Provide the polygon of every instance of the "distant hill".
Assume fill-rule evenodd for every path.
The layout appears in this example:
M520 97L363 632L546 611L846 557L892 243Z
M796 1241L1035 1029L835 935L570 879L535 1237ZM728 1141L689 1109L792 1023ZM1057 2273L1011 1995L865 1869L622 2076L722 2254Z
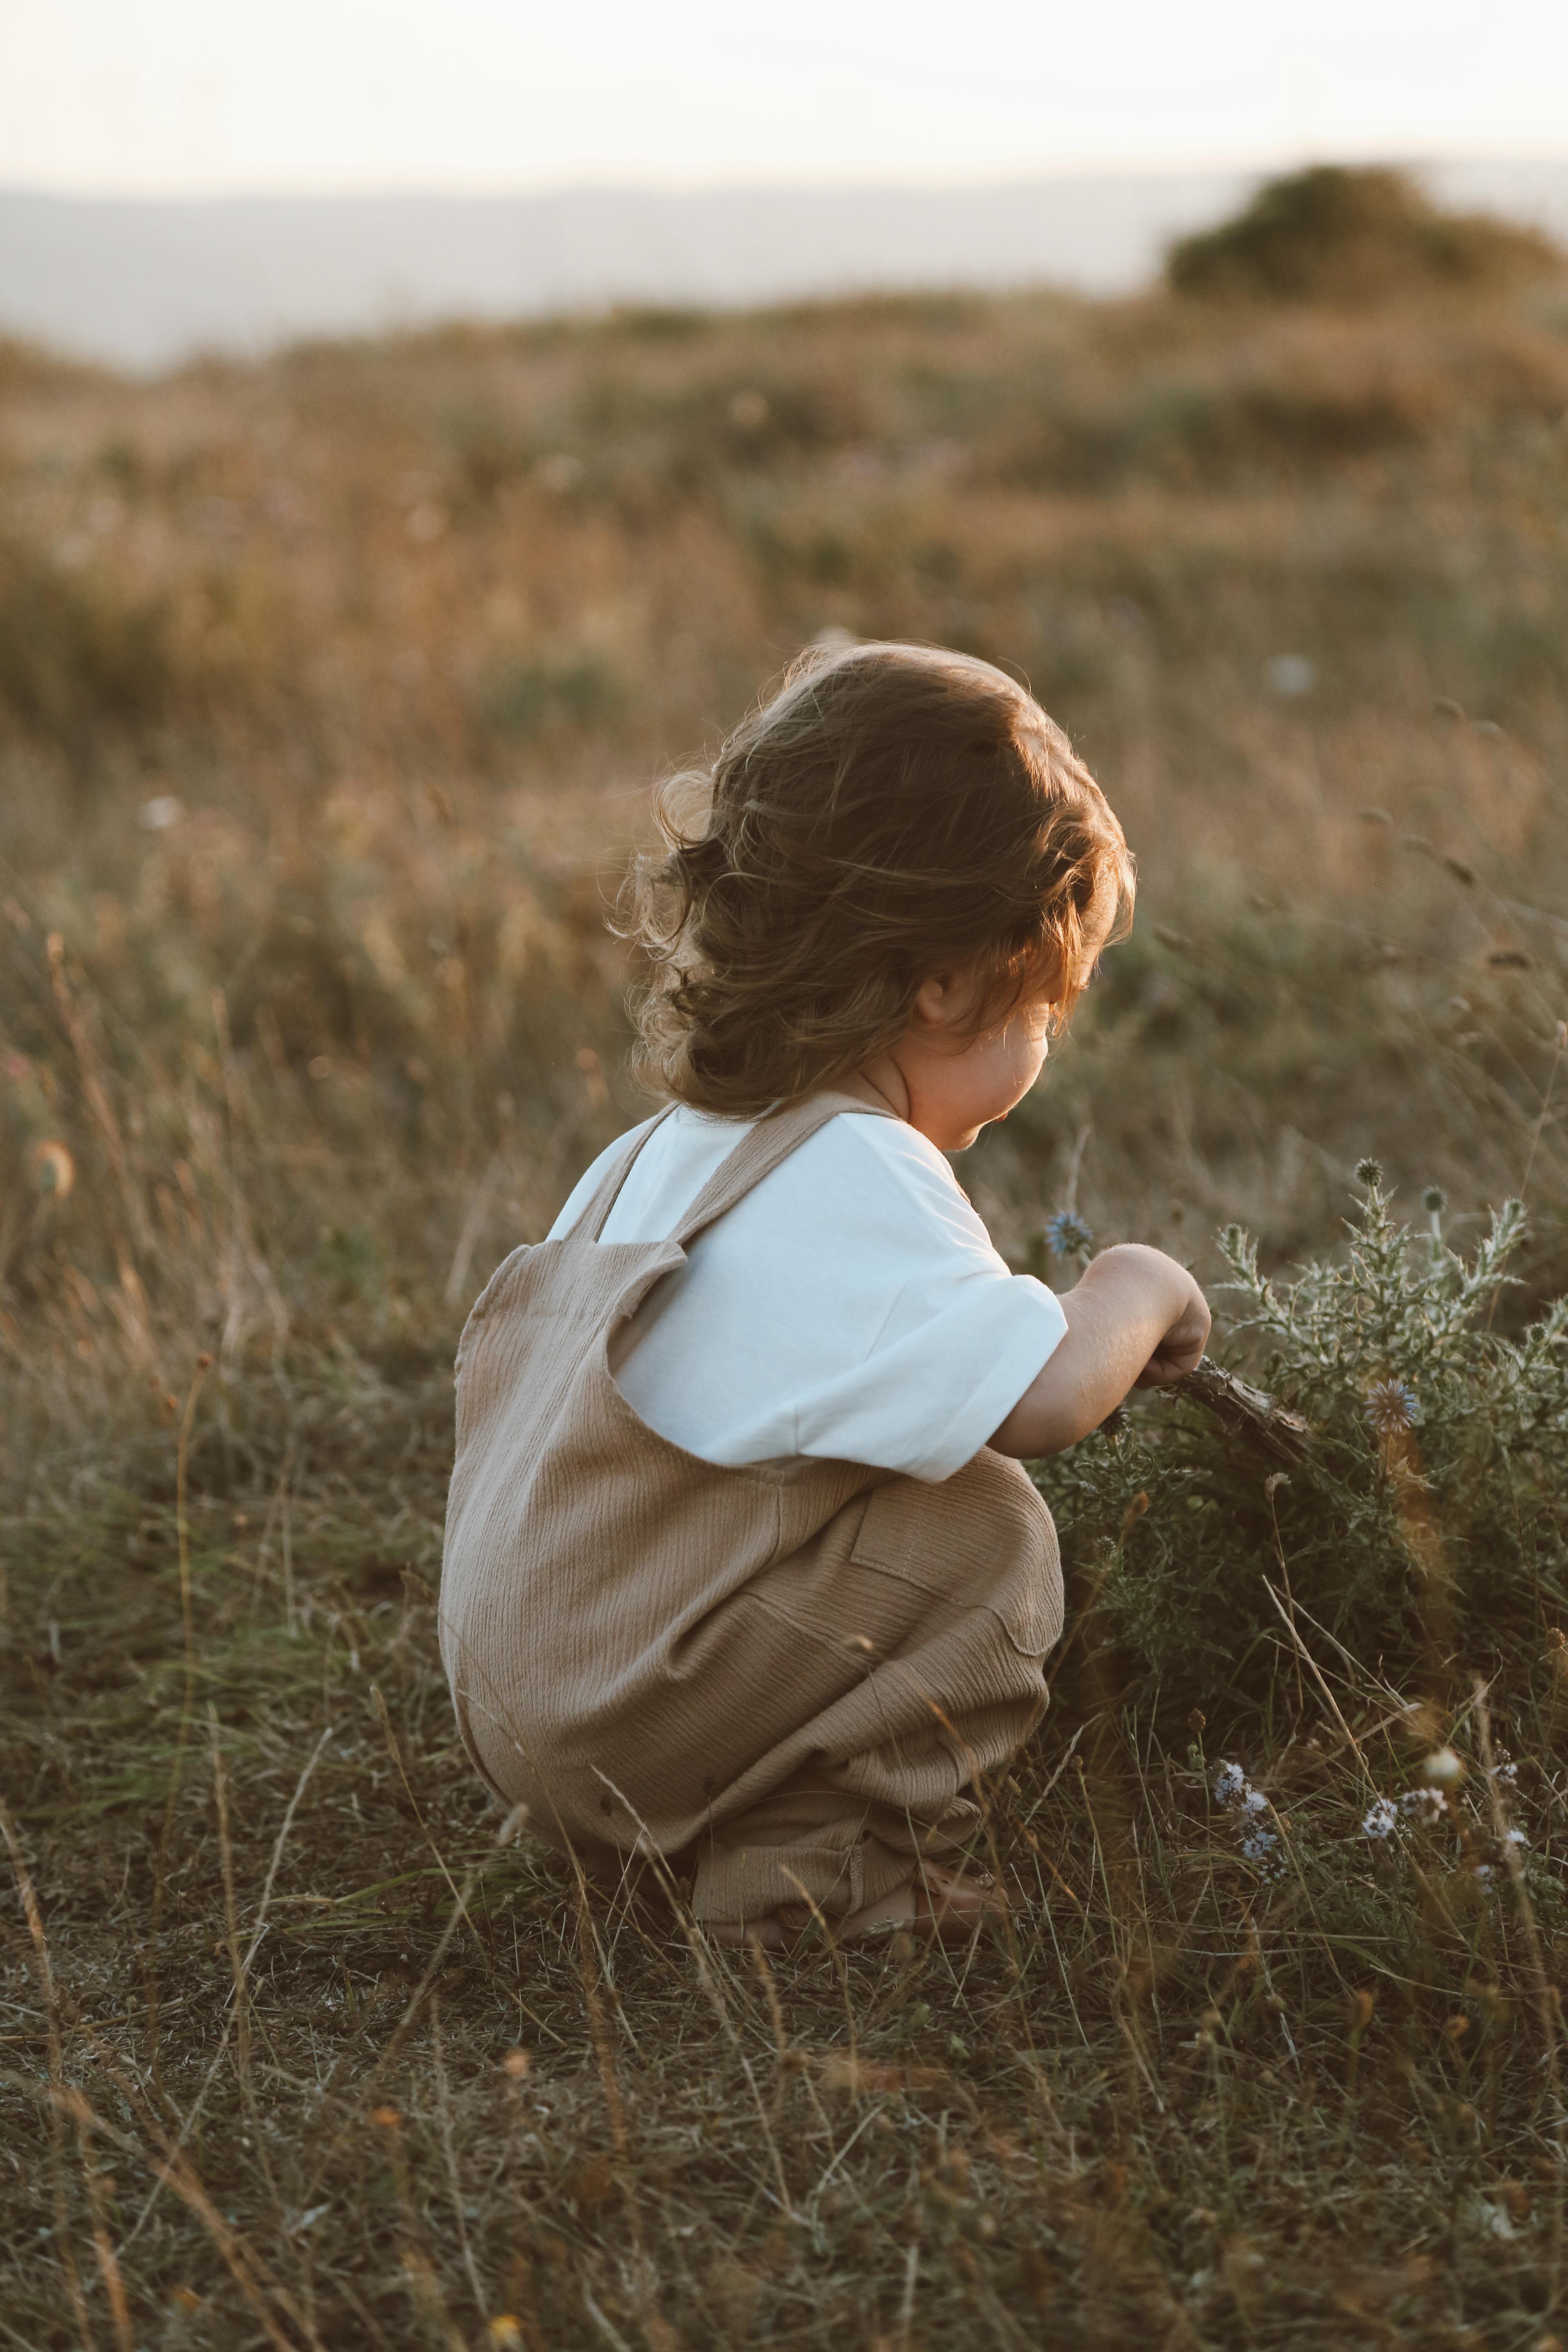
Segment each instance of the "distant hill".
M633 301L730 306L874 289L1057 283L1100 294L1126 291L1154 276L1166 243L1215 224L1251 193L1256 176L1236 172L1061 176L982 186L717 187L690 192L595 187L498 198L431 195L174 201L89 199L0 191L0 331L130 368L159 368L200 349L253 352L298 336L362 332L456 317L493 318ZM1497 211L1568 237L1568 161L1450 164L1426 176L1440 201Z

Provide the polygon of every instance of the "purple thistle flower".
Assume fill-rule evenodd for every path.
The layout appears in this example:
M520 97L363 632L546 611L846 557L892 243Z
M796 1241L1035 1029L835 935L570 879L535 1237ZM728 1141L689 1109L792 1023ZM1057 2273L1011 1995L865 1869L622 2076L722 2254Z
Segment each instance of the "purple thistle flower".
M1413 1428L1419 1416L1419 1401L1414 1390L1403 1382L1391 1378L1375 1382L1367 1392L1365 1409L1367 1417L1379 1435L1391 1436L1403 1433Z

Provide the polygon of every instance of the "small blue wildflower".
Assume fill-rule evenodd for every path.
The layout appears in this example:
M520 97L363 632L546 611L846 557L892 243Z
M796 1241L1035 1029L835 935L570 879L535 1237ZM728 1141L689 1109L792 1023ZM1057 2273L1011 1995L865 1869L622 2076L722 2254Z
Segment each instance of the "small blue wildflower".
M1390 1837L1397 1824L1398 1815L1394 1804L1388 1798L1378 1798L1363 1819L1362 1827L1364 1835L1374 1841L1385 1840Z
M1379 1435L1387 1436L1401 1434L1414 1427L1419 1416L1419 1401L1414 1390L1405 1383L1391 1378L1375 1382L1368 1391L1365 1403L1366 1415Z
M1287 1874L1284 1854L1279 1851L1279 1840L1274 1832L1257 1828L1240 1842L1240 1851L1243 1857L1252 1863L1265 1879L1281 1879Z
M1047 1246L1054 1255L1064 1258L1075 1255L1088 1255L1093 1245L1093 1233L1081 1217L1070 1211L1061 1211L1052 1215L1046 1223L1045 1236Z
M1215 1778L1213 1793L1216 1802L1228 1808L1237 1803L1248 1790L1249 1784L1242 1769L1237 1763L1230 1762L1222 1765Z

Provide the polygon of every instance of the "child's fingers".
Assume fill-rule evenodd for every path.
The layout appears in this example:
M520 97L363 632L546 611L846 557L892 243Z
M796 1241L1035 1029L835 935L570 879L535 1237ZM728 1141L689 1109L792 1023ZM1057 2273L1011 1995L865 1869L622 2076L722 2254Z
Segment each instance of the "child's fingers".
M1138 1388L1158 1387L1172 1384L1190 1373L1203 1359L1202 1344L1179 1349L1161 1349L1152 1357L1135 1383Z

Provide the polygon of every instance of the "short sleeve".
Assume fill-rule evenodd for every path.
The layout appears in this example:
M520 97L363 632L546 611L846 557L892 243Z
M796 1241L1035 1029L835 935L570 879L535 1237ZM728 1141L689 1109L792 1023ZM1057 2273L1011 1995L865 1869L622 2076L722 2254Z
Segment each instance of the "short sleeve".
M841 1230L845 1255L889 1286L887 1316L862 1360L820 1383L803 1402L797 1427L797 1450L807 1454L833 1451L932 1481L949 1477L981 1449L1021 1398L1067 1333L1066 1315L1054 1292L1033 1277L1011 1273L937 1149L904 1123L844 1118L837 1153L864 1162L861 1178L847 1188L854 1205Z
M830 1120L690 1245L687 1266L664 1278L638 1315L615 1368L622 1392L654 1429L708 1460L738 1465L804 1455L850 1460L936 1482L950 1476L984 1445L1050 1357L1068 1328L1060 1304L1046 1286L1008 1270L940 1152L904 1121L847 1113Z

